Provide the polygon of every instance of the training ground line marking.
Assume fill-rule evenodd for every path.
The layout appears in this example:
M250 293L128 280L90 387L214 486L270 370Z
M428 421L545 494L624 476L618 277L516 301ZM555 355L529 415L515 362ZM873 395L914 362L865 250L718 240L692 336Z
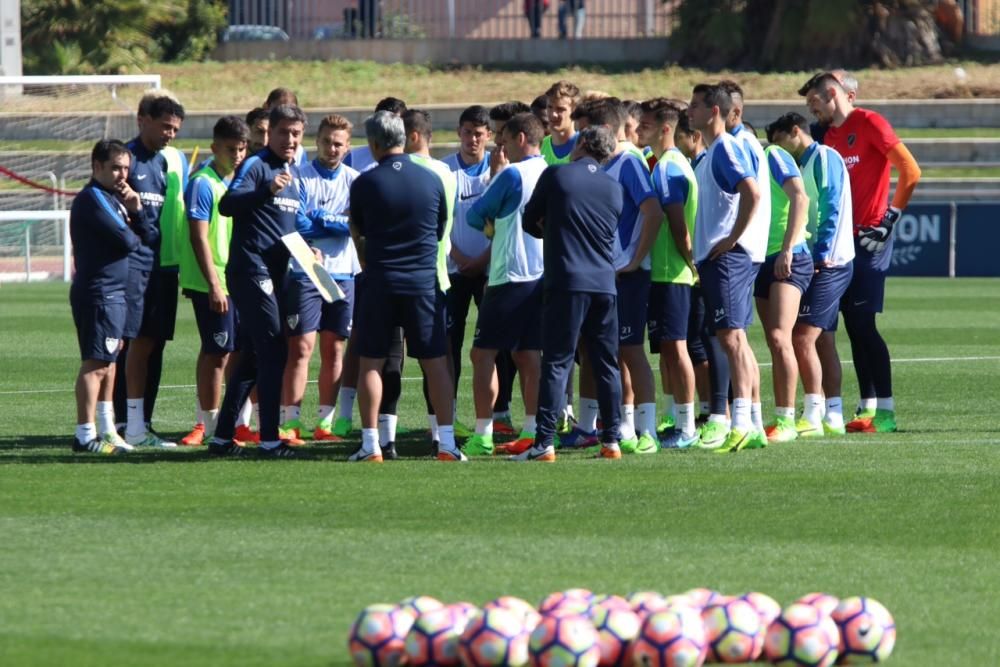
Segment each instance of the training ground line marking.
M934 357L893 359L891 364L912 363L968 362L975 361L993 361L1000 360L1000 355L993 356L947 357ZM73 386L67 388L27 390L14 390L0 391L0 395L54 394L74 392ZM185 389L195 389L197 385L191 384L181 385L161 385L160 390ZM401 380L407 382L421 381L423 377L406 377ZM771 367L772 363L760 363L759 367ZM850 365L853 361L847 360L842 360L842 365ZM317 380L310 380L307 384L315 384Z

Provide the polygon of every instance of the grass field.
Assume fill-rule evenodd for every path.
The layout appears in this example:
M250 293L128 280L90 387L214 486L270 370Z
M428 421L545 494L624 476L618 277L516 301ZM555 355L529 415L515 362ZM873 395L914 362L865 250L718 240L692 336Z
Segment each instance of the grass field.
M566 455L551 466L482 461L454 467L420 459L427 447L416 365L407 365L401 416L403 461L371 466L343 464L351 444L311 448L318 462L211 462L203 451L141 453L113 461L69 454L73 420L72 384L78 362L65 284L0 287L0 625L0 665L344 665L348 625L363 605L418 593L479 603L505 593L536 601L549 591L575 586L620 593L649 588L667 593L702 585L729 592L761 589L785 603L813 590L874 596L894 612L900 635L892 665L1000 665L1000 636L996 631L1000 593L1000 430L996 427L1000 381L1000 280L891 279L882 326L894 358L900 433L790 444L732 456L678 451L613 463ZM169 347L155 424L176 435L192 425L195 336L190 307L181 299L177 339ZM469 372L464 373L459 414L470 419ZM845 404L857 396L852 372L845 370ZM761 362L768 359L756 326L752 338ZM316 388L311 387L304 414L313 415Z

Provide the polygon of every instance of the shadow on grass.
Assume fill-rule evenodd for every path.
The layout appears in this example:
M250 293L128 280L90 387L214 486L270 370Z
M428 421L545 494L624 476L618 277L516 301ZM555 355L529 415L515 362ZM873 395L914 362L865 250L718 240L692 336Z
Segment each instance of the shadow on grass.
M243 458L221 459L209 454L207 447L180 447L168 449L143 449L117 456L105 456L87 453L76 453L71 450L72 435L61 435L0 436L0 465L11 464L53 464L60 463L103 464L195 463L224 460L230 460L234 462L272 460L259 457L257 447L249 447ZM359 439L351 438L342 442L326 442L316 443L309 441L300 450L305 460L316 461L345 461L360 443ZM397 438L396 447L401 460L433 460L432 444L422 431L411 431Z

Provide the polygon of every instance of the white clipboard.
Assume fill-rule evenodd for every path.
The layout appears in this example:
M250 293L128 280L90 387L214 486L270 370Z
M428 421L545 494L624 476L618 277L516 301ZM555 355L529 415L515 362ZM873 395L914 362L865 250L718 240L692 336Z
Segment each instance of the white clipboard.
M292 232L281 237L281 240L325 301L330 304L336 300L344 300L346 296L326 270L324 266L317 260L313 251L298 232Z

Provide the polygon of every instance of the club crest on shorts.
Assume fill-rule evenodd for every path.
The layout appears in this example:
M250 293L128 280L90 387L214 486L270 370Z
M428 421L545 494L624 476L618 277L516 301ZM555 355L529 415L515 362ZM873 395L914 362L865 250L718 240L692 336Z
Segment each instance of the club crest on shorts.
M286 316L286 321L289 328L290 329L294 330L297 326L300 320L299 314L294 314Z
M229 336L228 332L224 331L220 331L213 334L213 339L217 346L221 348L225 347L228 341Z
M260 288L265 294L269 296L273 294L273 280L269 278L264 280L258 281L258 284Z
M114 353L118 349L119 345L119 339L116 338L106 337L105 342L105 346L108 353Z

